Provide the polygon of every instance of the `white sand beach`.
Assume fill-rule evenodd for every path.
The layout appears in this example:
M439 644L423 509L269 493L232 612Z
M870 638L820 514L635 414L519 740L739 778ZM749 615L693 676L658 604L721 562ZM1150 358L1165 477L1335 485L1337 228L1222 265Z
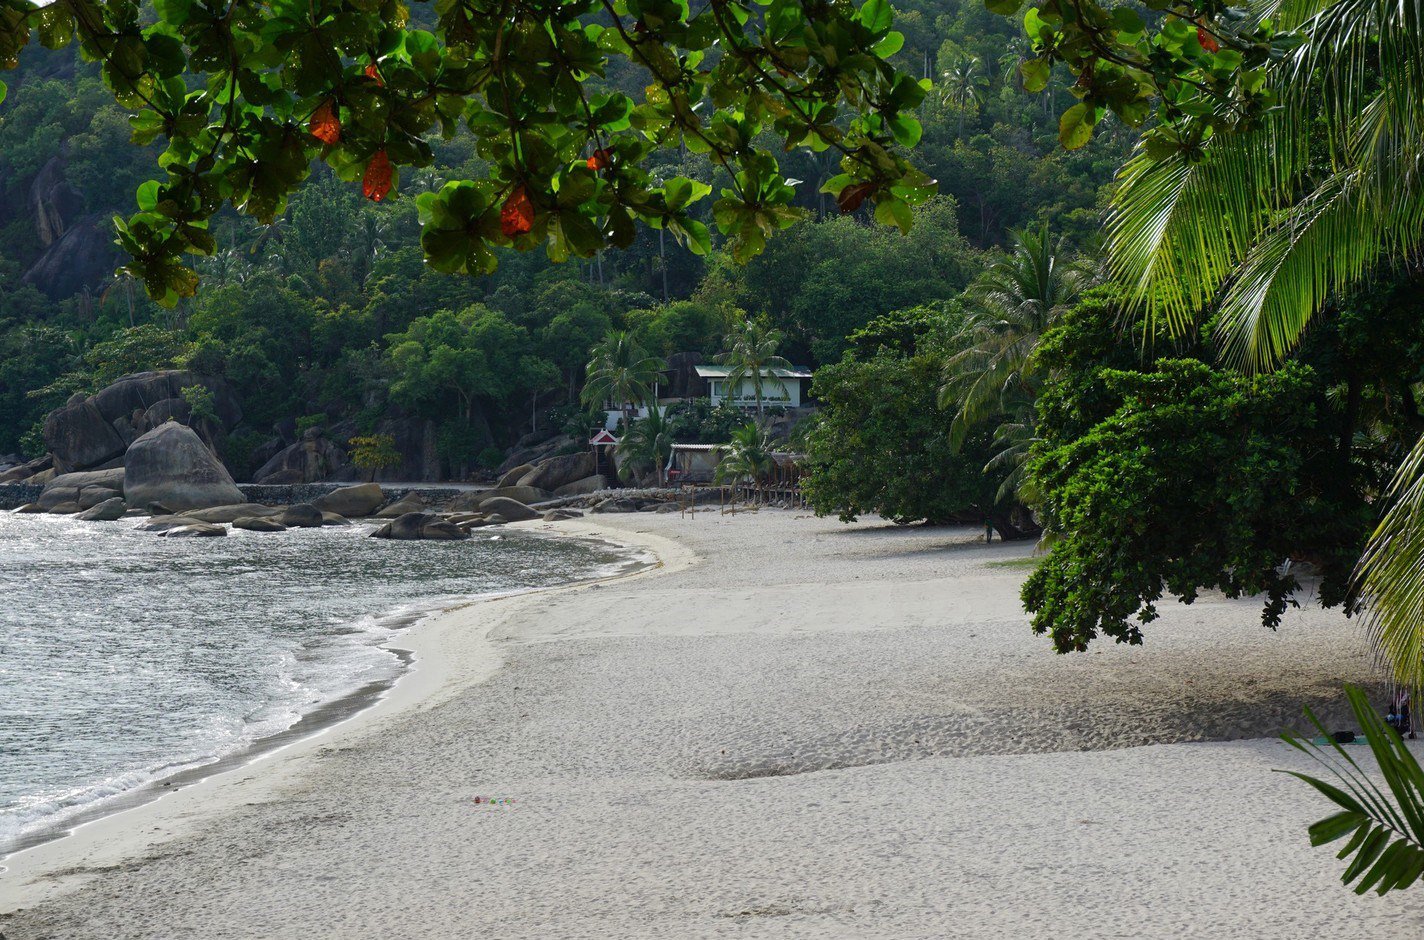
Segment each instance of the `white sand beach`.
M7 860L0 876L0 933L4 940L158 938L468 938L1418 937L1424 934L1424 891L1360 898L1338 883L1343 864L1307 843L1305 827L1331 810L1321 796L1274 769L1310 766L1273 736L1308 704L1340 715L1340 685L1373 678L1359 628L1335 611L1289 610L1278 633L1260 626L1258 603L1207 596L1191 607L1166 602L1143 647L1103 646L1065 657L1030 632L1017 595L1030 545L983 545L976 529L898 528L871 519L852 526L782 510L757 513L606 516L557 525L557 532L599 535L656 552L663 566L633 577L476 603L421 626L407 638L417 666L382 703L315 737Z

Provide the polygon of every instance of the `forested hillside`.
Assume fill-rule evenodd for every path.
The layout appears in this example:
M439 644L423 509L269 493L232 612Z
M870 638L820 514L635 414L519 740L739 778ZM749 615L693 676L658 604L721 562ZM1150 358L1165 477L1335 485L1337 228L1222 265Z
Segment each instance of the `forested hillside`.
M1099 133L1088 147L1068 153L1058 145L1058 114L1070 99L1064 90L1025 94L1017 64L1031 55L1018 24L986 12L979 0L922 0L900 4L895 25L906 37L896 63L936 83L919 111L924 130L915 161L939 181L941 197L920 211L910 235L871 222L869 205L845 215L819 188L838 169L829 156L787 154L783 165L811 219L776 235L762 255L740 265L718 248L700 259L658 231L641 228L631 248L555 265L541 252L502 252L496 274L478 277L437 274L423 262L414 196L454 179L482 177L471 136L433 142L437 165L402 177L396 198L374 203L321 167L276 223L265 227L228 210L214 222L217 255L198 263L203 282L196 296L165 310L148 301L140 284L113 276L119 260L110 218L131 212L139 185L158 176L152 151L131 144L128 116L101 85L95 67L77 61L71 51L28 50L0 111L0 453L40 453L39 422L76 392L93 392L122 374L175 365L227 379L243 405L243 422L226 437L224 456L240 479L304 429L321 427L342 442L356 434L389 433L408 456L434 442L436 467L407 459L404 469L430 476L462 475L495 463L530 428L562 426L579 411L578 390L591 347L613 329L630 329L653 354L717 354L729 329L746 316L760 318L784 335L781 355L812 368L839 360L851 335L879 316L955 298L1005 244L1009 229L1045 221L1079 251L1093 247L1105 187L1127 154L1131 133L1116 126ZM724 185L707 158L671 150L655 170ZM613 72L608 82L636 94L640 76Z

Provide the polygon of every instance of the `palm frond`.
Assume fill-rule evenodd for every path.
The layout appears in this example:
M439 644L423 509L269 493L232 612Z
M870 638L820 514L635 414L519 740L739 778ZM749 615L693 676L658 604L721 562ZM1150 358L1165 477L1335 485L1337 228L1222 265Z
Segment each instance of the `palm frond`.
M1349 837L1338 858L1354 857L1341 876L1344 884L1354 883L1357 895L1373 889L1380 895L1410 887L1424 872L1424 771L1397 733L1381 720L1360 688L1347 687L1346 694L1390 793L1384 793L1345 750L1333 741L1323 724L1307 709L1308 720L1329 743L1324 745L1285 734L1282 739L1324 766L1337 783L1295 771L1282 771L1308 784L1340 807L1340 811L1316 822L1307 830L1312 846L1321 846Z

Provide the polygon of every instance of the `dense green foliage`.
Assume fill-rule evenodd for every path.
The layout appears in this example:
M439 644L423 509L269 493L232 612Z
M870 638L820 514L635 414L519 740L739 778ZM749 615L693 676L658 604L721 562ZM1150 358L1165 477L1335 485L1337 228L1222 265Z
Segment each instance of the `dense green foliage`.
M1029 466L1040 520L1056 537L1051 554L1024 585L1024 598L1038 631L1050 634L1059 650L1082 649L1100 633L1125 642L1141 642L1140 625L1155 619L1157 602L1167 592L1189 603L1206 587L1231 595L1265 594L1264 623L1274 627L1298 582L1284 564L1291 559L1312 562L1321 575L1320 600L1327 605L1340 603L1374 511L1368 503L1382 480L1377 443L1365 434L1358 408L1353 411L1331 391L1369 361L1355 358L1361 348L1377 350L1376 342L1361 343L1359 316L1343 315L1305 350L1302 358L1269 375L1249 376L1209 366L1210 349L1159 339L1145 352L1141 337L1119 333L1120 310L1110 292L1098 291L1070 312L1046 336L1036 355L1053 379L1038 401L1038 435ZM1400 345L1398 355L1419 354L1419 346Z
M39 451L38 422L76 390L92 391L122 372L178 364L225 375L235 386L248 419L240 435L251 444L298 418L323 414L328 425L355 418L366 431L383 418L450 424L458 410L451 397L395 395L400 376L388 346L418 318L483 305L527 332L535 356L558 369L559 383L481 398L471 410L474 436L507 448L533 425L550 426L550 409L578 399L591 349L612 329L630 330L652 357L692 351L707 362L724 350L724 336L749 315L785 336L778 352L800 367L837 361L856 329L896 310L943 303L970 282L1008 227L1045 219L1083 245L1091 238L1102 187L1126 152L1129 137L1116 131L1081 152L1065 153L1057 146L1053 94L1024 95L1014 65L1027 49L1020 28L970 0L919 0L901 5L895 25L906 37L893 62L936 85L915 112L924 130L915 157L946 195L919 208L911 234L871 223L872 202L843 215L832 193L817 192L838 172L833 152L792 151L781 158L785 175L794 180L794 204L810 221L772 236L761 256L736 265L710 211L711 197L691 205L688 218L714 228L707 257L685 252L665 230L639 228L629 247L558 266L541 253L504 252L494 275L443 276L424 263L419 212L410 196L489 172L480 137L462 128L449 140L430 135L431 167L399 171L395 193L376 204L320 164L270 226L224 208L210 222L214 256L197 261L204 288L169 312L148 301L140 284L108 276L121 257L69 248L81 235L100 248L111 239L108 216L131 213L135 190L154 173L155 148L132 145L127 111L114 103L94 64L76 61L72 51L27 47L0 110L0 442L0 453ZM674 148L648 153L644 165L657 180L684 176L718 190L731 182L710 156ZM608 75L587 85L639 96L647 78L615 57ZM970 59L986 83L972 99L946 97L947 73ZM53 278L50 263L85 275L73 284ZM70 206L62 196L72 188L80 202Z
M897 522L983 521L993 510L997 483L982 470L988 457L986 435L980 435L958 450L950 444L948 416L937 407L936 391L945 356L933 347L902 354L885 348L863 360L848 353L841 362L822 367L816 374L813 389L824 408L807 436L808 475L803 484L811 506L819 515L836 514L845 522L872 512Z

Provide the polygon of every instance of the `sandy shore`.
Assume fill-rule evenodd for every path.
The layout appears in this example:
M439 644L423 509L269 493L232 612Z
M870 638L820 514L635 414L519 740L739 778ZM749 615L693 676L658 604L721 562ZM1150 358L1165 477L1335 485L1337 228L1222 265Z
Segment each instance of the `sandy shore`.
M0 878L0 932L6 940L50 938L1135 937L1414 937L1424 932L1424 894L1358 898L1339 885L1340 862L1307 844L1303 827L1329 811L1319 796L1271 768L1307 766L1272 736L1306 705L1334 707L1341 683L1371 678L1358 628L1334 612L1291 610L1277 634L1260 627L1258 606L1209 596L1190 607L1165 605L1143 648L1110 647L1062 658L1029 632L1016 598L1027 545L975 544L973 530L893 528L766 511L732 516L607 516L559 529L605 536L658 553L662 569L622 580L481 602L422 626L409 637L417 667L381 704L318 736L10 859Z

